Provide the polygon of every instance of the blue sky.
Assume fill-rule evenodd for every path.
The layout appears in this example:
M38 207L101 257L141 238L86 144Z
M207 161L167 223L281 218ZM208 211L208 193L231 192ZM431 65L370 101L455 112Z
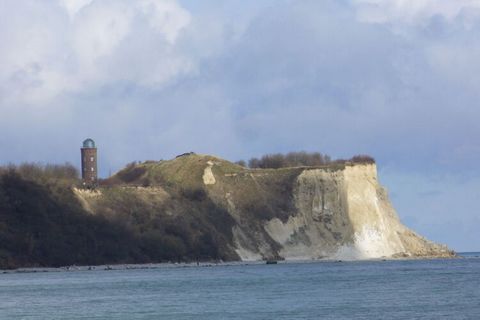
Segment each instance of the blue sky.
M323 152L338 158L366 152L377 159L381 182L386 186L402 221L430 239L444 243L459 251L480 250L479 216L480 176L477 165L480 161L480 127L477 123L480 115L480 0L419 0L283 1L105 0L68 0L24 1L2 0L0 4L0 126L0 163L43 162L69 162L79 165L79 148L84 138L93 137L99 147L101 174L105 176L133 160L166 159L187 151L214 154L231 160L246 159L266 153L302 150Z

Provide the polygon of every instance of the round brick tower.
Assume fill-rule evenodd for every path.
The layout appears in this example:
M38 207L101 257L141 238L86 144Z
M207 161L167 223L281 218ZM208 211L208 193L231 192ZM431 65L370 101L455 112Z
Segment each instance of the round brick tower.
M95 144L93 140L89 138L84 141L81 149L81 153L82 175L83 185L88 186L92 186L96 185L98 176L97 173L97 150Z

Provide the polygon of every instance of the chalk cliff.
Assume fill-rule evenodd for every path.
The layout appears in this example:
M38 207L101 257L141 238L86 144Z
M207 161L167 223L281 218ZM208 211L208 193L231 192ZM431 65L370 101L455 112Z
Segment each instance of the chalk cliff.
M323 258L346 259L362 259L388 257L433 256L451 255L451 253L446 247L437 245L426 240L404 226L400 221L388 198L386 191L378 182L375 164L355 164L337 170L321 169L304 169L293 182L293 209L288 216L283 218L275 217L264 222L263 227L268 237L274 241L275 247L268 246L268 240L263 244L261 240L244 242L241 237L236 237L237 251L243 259L252 259L258 252L263 257L274 255L287 259L316 259ZM247 231L234 234L249 234ZM248 243L257 244L249 248ZM241 225L234 227L241 229Z
M190 154L170 161L148 162L130 166L106 181L107 185L94 192L76 190L76 194L83 206L91 214L101 214L109 217L147 214L148 218L165 216L177 225L188 224L190 229L201 234L214 234L211 241L217 248L223 260L299 259L354 259L414 257L448 257L455 254L446 247L433 243L420 236L402 224L390 202L386 191L378 182L376 164L338 164L320 167L303 167L276 169L247 169L215 157ZM180 230L172 233L181 238Z

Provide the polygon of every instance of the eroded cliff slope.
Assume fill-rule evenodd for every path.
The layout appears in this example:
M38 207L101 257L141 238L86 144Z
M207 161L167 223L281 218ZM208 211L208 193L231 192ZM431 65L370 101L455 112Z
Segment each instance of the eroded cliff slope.
M202 240L205 246L216 250L215 257L224 260L297 259L349 259L452 256L453 252L444 246L434 244L405 227L400 221L388 198L386 190L378 183L376 164L337 164L321 167L302 167L278 169L248 169L214 157L190 154L170 161L148 162L129 166L108 180L105 185L95 192L76 190L76 195L89 214L106 216L111 219L129 220L130 227L156 224L171 236L182 240L187 248ZM171 228L164 228L166 223Z

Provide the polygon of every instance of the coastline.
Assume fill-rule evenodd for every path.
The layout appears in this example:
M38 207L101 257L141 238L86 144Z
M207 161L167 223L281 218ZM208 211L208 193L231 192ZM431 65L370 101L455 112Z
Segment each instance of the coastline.
M261 260L256 261L241 261L219 262L212 261L210 262L186 262L176 263L168 262L140 264L117 264L95 265L80 266L44 267L31 267L12 269L0 269L0 274L21 274L57 272L75 272L98 271L113 271L136 270L173 268L218 267L241 266L251 266L268 264L267 261ZM318 259L304 260L281 260L275 261L279 264L298 264L321 263L353 263L376 262L408 261L431 260L473 259L480 259L480 252L458 252L455 256L449 257L434 256L430 257L410 257L388 258L363 259L353 260Z

